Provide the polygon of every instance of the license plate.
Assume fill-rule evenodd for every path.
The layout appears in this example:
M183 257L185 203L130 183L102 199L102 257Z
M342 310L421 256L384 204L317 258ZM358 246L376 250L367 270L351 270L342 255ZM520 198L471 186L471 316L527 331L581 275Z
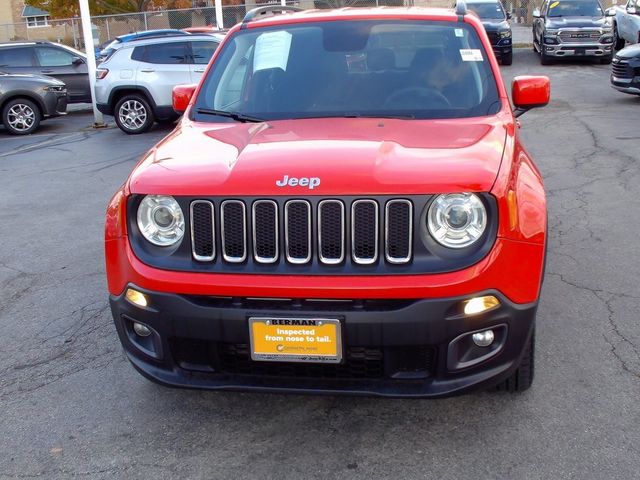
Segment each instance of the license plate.
M575 49L575 55L585 55L586 53L586 49L584 48L577 48L579 49Z
M251 358L255 361L305 362L324 363L339 363L342 358L342 349L341 326L339 319L311 318L286 318L253 317L249 319L249 326L251 346Z

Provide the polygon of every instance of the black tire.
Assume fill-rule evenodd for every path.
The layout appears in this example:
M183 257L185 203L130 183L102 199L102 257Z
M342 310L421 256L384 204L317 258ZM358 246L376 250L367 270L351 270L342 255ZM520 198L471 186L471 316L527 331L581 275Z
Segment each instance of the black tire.
M624 39L619 37L619 36L617 28L617 24L614 23L613 34L613 46L614 50L621 50L625 45L625 41Z
M131 135L144 133L150 130L154 123L155 119L153 111L148 101L143 95L137 94L131 94L123 97L117 101L114 111L114 116L116 123L121 130L126 133Z
M523 356L517 370L509 377L500 384L496 386L496 391L519 392L523 392L527 390L531 387L534 378L535 352L535 330L534 330L525 346Z
M554 60L551 56L547 55L544 51L544 47L542 46L541 45L540 57L541 65L552 65L554 61Z
M600 63L604 65L607 65L612 63L612 61L613 55L607 55L605 56L600 58Z
M33 101L26 98L17 98L11 100L5 104L2 110L2 123L9 134L18 135L27 135L33 133L39 126L42 119L42 115L38 106Z
M504 53L501 58L501 64L507 66L512 65L513 59L513 52L511 51L507 52L509 53Z

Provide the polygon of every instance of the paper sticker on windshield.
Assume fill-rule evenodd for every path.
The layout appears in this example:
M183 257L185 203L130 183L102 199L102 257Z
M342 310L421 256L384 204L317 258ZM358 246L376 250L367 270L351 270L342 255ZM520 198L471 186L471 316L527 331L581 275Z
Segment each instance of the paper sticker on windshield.
M256 40L254 58L254 72L274 68L280 68L286 71L290 50L292 38L291 34L285 31L271 32L261 34Z
M556 1L551 4L550 4L549 8L552 9L558 6L561 3L558 1Z
M456 37L463 37L464 35L464 30L462 29L455 29L454 32Z
M482 52L478 49L460 49L460 53L463 61L468 62L479 62L483 61Z

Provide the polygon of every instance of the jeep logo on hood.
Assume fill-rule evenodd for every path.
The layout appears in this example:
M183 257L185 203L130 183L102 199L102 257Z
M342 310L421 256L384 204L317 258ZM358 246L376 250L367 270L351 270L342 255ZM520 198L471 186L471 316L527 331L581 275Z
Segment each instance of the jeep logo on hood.
M283 187L288 186L293 187L297 186L306 187L312 190L320 185L321 181L319 177L289 177L288 175L284 175L282 179L275 182L277 187Z

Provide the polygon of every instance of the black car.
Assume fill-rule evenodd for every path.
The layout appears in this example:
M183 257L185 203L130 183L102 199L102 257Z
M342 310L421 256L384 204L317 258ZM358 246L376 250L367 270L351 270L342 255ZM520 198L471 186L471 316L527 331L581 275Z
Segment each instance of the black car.
M541 64L546 65L553 63L554 59L568 57L595 57L605 64L611 63L613 55L613 27L598 0L544 0L541 9L533 10L533 48L540 53Z
M41 121L45 118L62 115L66 112L67 104L67 90L64 83L52 78L43 76L0 73L0 122L10 134L23 135L32 133L37 129Z
M69 103L78 103L91 102L91 94L86 56L80 52L64 45L43 41L35 42L22 42L0 43L0 71L10 73L44 75L54 77L66 84L68 91Z
M496 56L502 65L512 65L512 31L509 22L511 15L505 11L500 0L469 0L466 3L468 9L480 18L491 43Z
M640 95L640 44L633 44L617 52L613 60L612 65L611 83L613 88L622 92L630 94Z

